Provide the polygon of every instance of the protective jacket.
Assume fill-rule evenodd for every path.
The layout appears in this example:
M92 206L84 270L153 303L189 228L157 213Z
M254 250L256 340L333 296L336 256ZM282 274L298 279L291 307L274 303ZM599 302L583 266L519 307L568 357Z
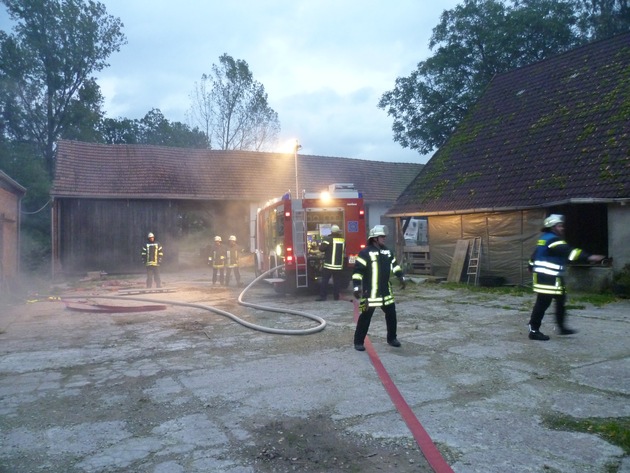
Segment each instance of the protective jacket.
M213 268L222 268L225 266L225 262L226 256L224 247L221 245L214 245L212 249L211 258L210 256L209 261Z
M403 272L395 257L387 247L379 248L373 245L370 245L362 250L357 256L353 273L352 278L355 291L362 288L362 297L367 299L368 307L377 307L389 305L394 303L394 298L391 287L390 281L390 274L393 272L399 279L403 277Z
M142 259L146 266L159 266L160 263L163 256L162 246L158 243L148 241L142 249Z
M534 292L543 294L560 295L564 294L566 290L564 282L564 276L566 273L566 265L570 262L587 262L590 254L578 248L571 247L567 242L557 235L552 232L547 232L542 234L530 259L529 264L533 274L533 288Z
M239 251L237 247L235 246L229 246L226 253L227 258L226 259L226 263L228 268L234 268L239 266Z
M331 234L324 238L324 239L320 245L320 251L324 253L323 267L332 270L342 270L343 268L345 256L345 239L339 235Z

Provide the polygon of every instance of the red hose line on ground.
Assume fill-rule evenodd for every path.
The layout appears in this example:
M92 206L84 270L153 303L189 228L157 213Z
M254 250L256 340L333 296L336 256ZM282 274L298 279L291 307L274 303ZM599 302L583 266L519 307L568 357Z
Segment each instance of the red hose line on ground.
M410 430L422 452L434 472L439 473L453 473L452 469L444 459L426 431L409 406L389 375L370 341L368 336L365 341L366 350L375 369L391 400ZM354 299L354 319L356 324L359 314L359 309L358 302Z

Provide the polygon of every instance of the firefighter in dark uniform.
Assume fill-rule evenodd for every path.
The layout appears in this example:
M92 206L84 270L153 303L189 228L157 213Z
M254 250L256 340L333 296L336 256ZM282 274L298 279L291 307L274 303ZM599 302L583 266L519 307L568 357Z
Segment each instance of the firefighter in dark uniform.
M353 282L353 289L355 298L360 300L360 312L354 336L354 346L357 351L365 351L364 340L367 335L373 313L377 307L381 308L385 314L387 333L387 344L396 347L402 346L397 339L397 323L395 303L389 276L393 273L400 281L402 290L406 285L402 270L393 254L385 245L386 227L379 224L370 230L368 237L368 246L359 253L356 260L352 278Z
M214 237L214 242L209 259L209 264L211 264L213 269L213 284L216 284L218 279L221 285L225 284L224 283L225 259L226 255L224 249L222 245L222 239L219 235Z
M546 311L554 298L556 302L555 311L557 331L560 335L569 335L577 332L565 326L565 311L566 291L564 277L566 270L566 265L570 262L586 262L595 263L600 262L606 257L602 255L592 255L578 248L573 248L564 240L565 228L563 215L553 214L544 220L543 232L530 259L529 264L533 277L533 289L537 296L531 315L529 323L529 339L545 341L551 338L539 331Z
M241 287L241 279L239 267L239 250L237 246L237 239L235 235L231 235L228 240L228 248L226 254L226 276L225 283L228 287L230 282L232 272L233 272L236 280L237 287Z
M323 301L327 300L328 284L331 277L333 282L333 292L334 300L339 300L342 275L345 257L345 240L338 225L331 225L331 234L325 237L320 244L319 249L324 255L322 267L320 286L320 297L316 300Z
M163 250L161 245L155 241L155 237L153 233L148 233L147 238L147 243L143 246L141 254L147 272L146 287L151 289L153 280L155 280L156 286L157 288L161 288L161 282L159 268L163 255Z

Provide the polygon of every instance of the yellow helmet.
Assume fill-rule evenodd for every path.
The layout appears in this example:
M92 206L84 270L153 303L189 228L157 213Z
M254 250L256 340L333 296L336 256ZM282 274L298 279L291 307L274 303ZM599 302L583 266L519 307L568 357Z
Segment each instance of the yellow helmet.
M230 235L229 237L229 241L237 241L236 236L234 235Z
M222 238L219 236L215 236L214 239L215 242L222 242Z

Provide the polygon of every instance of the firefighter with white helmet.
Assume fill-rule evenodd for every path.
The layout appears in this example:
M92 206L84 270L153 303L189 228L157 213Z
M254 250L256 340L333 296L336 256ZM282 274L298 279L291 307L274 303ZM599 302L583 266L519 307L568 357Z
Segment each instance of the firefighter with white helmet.
M338 225L334 224L331 227L331 233L324 238L319 246L319 250L323 253L323 257L320 286L320 297L316 300L323 301L327 300L328 283L332 276L333 286L333 294L334 300L339 300L345 257L345 239Z
M211 251L211 255L209 258L209 264L211 264L213 269L213 284L217 284L217 279L223 286L225 280L224 279L225 263L226 255L224 247L222 245L222 240L221 236L214 236L214 244Z
M606 257L602 255L592 255L578 248L571 247L564 239L565 233L565 216L558 214L552 214L544 219L542 233L538 240L537 245L530 259L529 264L533 279L533 289L537 296L529 321L529 339L543 341L549 340L550 337L542 333L540 329L545 312L555 298L555 315L558 335L569 335L577 332L565 326L565 316L566 288L564 278L568 262L587 262L594 263L599 262Z
M163 250L161 245L155 241L155 235L150 231L147 236L147 242L143 247L141 253L142 259L146 267L147 274L146 285L147 288L151 288L154 280L157 288L161 288L161 281L159 268L163 255Z
M370 229L368 236L368 245L359 254L356 259L352 278L355 298L360 300L360 306L361 310L354 335L354 346L357 351L365 351L364 340L367 335L372 317L376 307L380 307L385 314L387 333L387 344L396 347L402 346L397 338L397 320L396 309L390 279L391 272L400 280L401 288L404 289L406 285L402 270L393 253L384 245L388 229L383 225L378 225Z
M228 239L228 248L226 252L226 277L225 282L226 286L229 286L232 272L233 272L236 280L237 287L241 287L241 279L239 265L239 249L237 245L237 239L235 235L230 235Z

